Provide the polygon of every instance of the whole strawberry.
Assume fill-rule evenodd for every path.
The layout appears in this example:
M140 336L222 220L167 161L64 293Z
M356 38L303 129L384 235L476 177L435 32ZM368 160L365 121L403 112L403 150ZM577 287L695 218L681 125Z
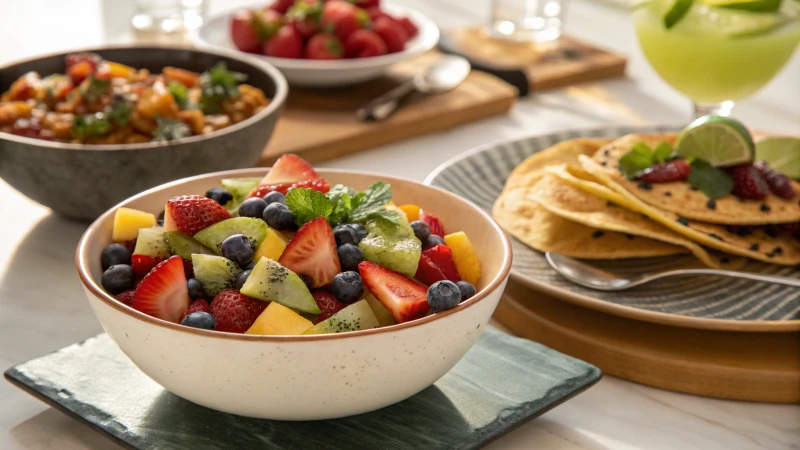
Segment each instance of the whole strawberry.
M789 178L771 168L766 161L758 161L753 164L758 170L763 178L766 182L771 192L780 197L788 200L796 197L796 193Z
M197 312L210 312L210 306L208 302L204 299L198 299L191 302L189 306L180 317L178 323L182 322L185 317L190 314Z
M664 183L680 181L685 181L689 176L691 169L690 164L684 160L674 160L669 162L658 163L645 170L640 177L640 181L647 183Z
M766 198L769 194L769 186L762 177L758 169L753 164L748 164L729 168L728 172L734 182L733 194L738 197L744 199L751 199L756 200Z
M238 290L232 289L227 289L219 292L213 300L209 311L216 321L216 330L220 331L236 333L245 333L267 306L267 302L253 299L242 294Z

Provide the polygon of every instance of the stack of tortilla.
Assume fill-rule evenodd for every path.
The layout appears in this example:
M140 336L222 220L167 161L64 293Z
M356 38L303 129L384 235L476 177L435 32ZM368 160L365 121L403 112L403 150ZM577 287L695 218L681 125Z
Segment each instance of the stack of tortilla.
M743 261L742 257L783 265L800 265L800 241L785 224L800 222L800 205L797 198L788 201L772 194L763 200L742 200L732 195L710 202L704 193L694 189L686 182L644 184L625 178L618 168L619 159L638 142L643 142L652 148L664 141L674 144L677 134L635 134L616 139L578 139L566 141L529 157L512 172L493 209L493 215L510 234L538 251L551 251L574 257L588 259L614 259L651 257L690 253L707 266L729 267ZM795 190L800 194L800 185L795 183Z

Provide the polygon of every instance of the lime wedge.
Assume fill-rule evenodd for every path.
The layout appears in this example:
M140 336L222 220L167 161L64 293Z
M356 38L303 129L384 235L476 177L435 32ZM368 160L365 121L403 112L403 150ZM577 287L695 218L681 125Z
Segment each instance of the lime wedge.
M755 12L774 12L779 10L781 5L782 0L701 0L702 3L711 6Z
M744 125L732 118L716 116L704 116L694 121L681 132L675 145L675 151L685 158L693 157L702 159L716 167L733 166L753 161L755 147L752 137Z
M672 28L682 18L687 14L693 4L693 0L676 0L663 17L664 26L668 29Z
M777 137L775 138L767 138L756 143L756 159L767 161L772 168L780 172L793 179L800 179L800 138Z

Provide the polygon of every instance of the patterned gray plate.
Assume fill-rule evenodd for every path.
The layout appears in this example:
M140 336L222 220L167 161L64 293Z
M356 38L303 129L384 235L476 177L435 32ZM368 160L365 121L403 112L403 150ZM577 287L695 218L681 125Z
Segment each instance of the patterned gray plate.
M663 279L628 291L614 293L590 290L571 283L562 278L551 269L541 253L512 238L514 257L512 275L518 280L534 288L579 304L622 316L672 325L708 329L724 329L742 331L779 331L800 330L800 289L721 277L692 277ZM596 129L566 131L481 147L445 163L428 176L425 183L446 189L468 199L489 212L511 170L529 156L563 140L582 137L618 137L629 133L674 131L676 127L650 126L646 127L607 127ZM697 264L691 257L663 257L657 258L593 262L599 266L625 271L651 271ZM800 275L799 269L754 262L750 262L743 270L781 275Z

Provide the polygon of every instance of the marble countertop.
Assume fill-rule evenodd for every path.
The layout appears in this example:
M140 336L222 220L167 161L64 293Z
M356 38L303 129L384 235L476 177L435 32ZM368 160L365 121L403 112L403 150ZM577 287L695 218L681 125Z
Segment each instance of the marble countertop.
M628 77L601 81L538 94L518 102L510 114L389 145L367 152L330 161L324 166L377 171L421 180L434 168L451 157L488 142L565 129L623 123L686 123L691 105L657 77L639 52L627 12L616 6L589 0L575 0L570 4L566 30L574 36L600 44L630 57ZM488 446L492 450L535 448L550 449L779 449L800 448L800 406L755 404L708 399L658 390L607 376L594 387ZM59 218L0 181L0 209L5 215L0 227L0 350L0 365L3 369L102 332L91 311L74 270L74 248L86 225ZM29 0L0 15L0 63L38 54L132 39L127 24L130 6L123 0ZM113 449L119 447L61 413L50 409L7 383L0 383L0 449ZM788 68L756 96L741 102L734 114L754 127L776 132L800 134L800 56L796 54ZM399 0L431 16L443 27L482 23L488 14L489 0ZM212 12L253 2L242 0L209 0Z

